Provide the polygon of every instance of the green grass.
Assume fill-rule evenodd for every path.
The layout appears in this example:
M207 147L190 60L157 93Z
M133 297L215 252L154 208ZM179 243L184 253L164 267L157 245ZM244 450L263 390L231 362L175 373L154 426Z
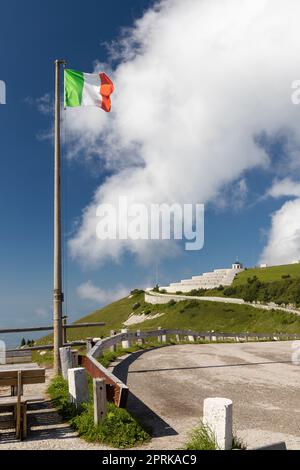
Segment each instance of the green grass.
M184 448L187 450L218 450L218 446L213 432L206 426L201 422L190 434L189 440Z
M219 450L214 433L212 431L208 426L204 425L202 421L195 427L190 434L189 439L185 447L185 450ZM232 445L232 450L235 449L242 450L246 450L246 446L237 436L233 436Z
M233 286L235 286L246 283L249 277L257 276L258 279L263 282L269 282L282 280L282 276L286 276L289 275L291 279L300 279L300 264L290 264L288 265L273 266L265 268L254 268L248 269L238 274L234 279Z
M156 347L162 346L162 343L155 341L148 341L143 344L134 343L130 348L123 349L121 346L117 346L116 351L105 350L102 355L98 357L98 361L105 367L107 367L118 358L131 353L148 349ZM174 344L176 343L170 338L163 346Z
M135 331L139 329L143 330L154 329L159 327L166 328L192 329L198 331L210 331L236 333L250 332L257 333L300 333L300 316L277 310L266 310L244 305L227 304L218 302L189 300L179 302L174 305L153 305L145 303L143 293L138 293L132 297L122 299L94 312L78 321L77 323L102 321L106 323L105 327L80 328L68 331L68 340L83 339L91 336L96 337L102 337L109 336L112 329L119 331L132 312L132 305L139 302L141 306L134 311L134 315L147 312L151 318L151 314L164 313L158 318L150 319L140 324L133 325L128 329ZM49 336L43 338L37 342L44 344L51 342L53 337Z
M119 448L128 448L142 444L148 441L150 438L149 434L143 429L136 419L132 416L124 409L118 408L113 403L108 403L107 414L100 425L95 426L94 422L93 407L93 403L91 399L88 404L83 404L80 413L76 408L69 400L68 386L66 381L60 376L53 379L48 389L48 393L53 401L54 406L64 419L69 421L71 425L78 433L83 438L89 442L96 442ZM91 389L91 379L89 384Z

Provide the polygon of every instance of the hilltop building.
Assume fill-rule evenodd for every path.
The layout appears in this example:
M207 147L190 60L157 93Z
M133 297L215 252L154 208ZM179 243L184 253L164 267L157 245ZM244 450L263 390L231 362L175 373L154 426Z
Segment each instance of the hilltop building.
M207 272L200 275L193 276L191 279L185 279L178 282L172 283L168 286L160 287L160 290L165 289L168 293L185 292L189 292L194 289L211 289L216 288L220 286L230 286L232 283L236 275L244 270L242 263L238 261L234 262L231 268L220 269L216 269L211 272Z

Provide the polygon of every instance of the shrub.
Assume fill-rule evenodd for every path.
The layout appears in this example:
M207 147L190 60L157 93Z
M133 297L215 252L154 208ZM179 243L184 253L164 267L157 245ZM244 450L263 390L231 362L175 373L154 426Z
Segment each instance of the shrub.
M216 440L216 438L212 430L201 421L199 425L190 433L190 439L184 448L187 450L219 450ZM246 446L243 441L238 438L237 436L233 436L232 445L232 449L246 450Z
M99 425L95 427L94 418L93 401L83 404L80 413L73 404L69 403L68 383L60 376L53 379L48 389L48 392L54 404L58 411L84 439L90 442L98 442L119 448L125 448L140 444L149 440L150 437L137 421L125 409L117 408L113 403L108 403L107 415ZM91 386L91 380L89 385Z
M144 291L139 289L134 289L129 293L132 295L138 295L144 293Z
M190 300L192 301L188 301L184 307L184 310L192 308L199 307L199 301L195 300Z
M137 303L134 303L132 307L134 311L135 310L138 309L141 305L139 302L135 302Z
M93 442L98 442L110 445L117 448L126 448L141 444L150 439L149 436L142 428L136 420L124 409L118 408L113 403L108 403L107 416L103 419L102 423L97 426L94 425L94 412L92 403L83 405L83 412L72 419L71 424L86 441Z
M224 289L224 295L227 296L232 296L236 294L236 289L233 287L228 287Z
M202 422L190 433L190 439L186 445L185 450L218 450L216 439L213 432L206 426Z
M172 306L176 305L176 301L174 299L170 299L170 300L167 304L168 306Z

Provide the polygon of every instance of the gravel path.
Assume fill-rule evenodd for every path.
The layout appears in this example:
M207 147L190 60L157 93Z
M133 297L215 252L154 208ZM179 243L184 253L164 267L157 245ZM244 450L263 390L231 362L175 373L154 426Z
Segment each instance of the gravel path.
M34 404L28 406L28 420L29 430L27 439L21 442L16 440L14 430L10 430L0 431L0 450L80 450L103 450L108 448L104 446L91 444L79 438L77 434L67 423L63 422L61 418L53 407L46 393L49 382L53 376L52 370L47 370L46 379L46 383L25 386L25 394L44 395L46 399L44 403ZM8 395L9 389L3 387L0 391L0 395Z

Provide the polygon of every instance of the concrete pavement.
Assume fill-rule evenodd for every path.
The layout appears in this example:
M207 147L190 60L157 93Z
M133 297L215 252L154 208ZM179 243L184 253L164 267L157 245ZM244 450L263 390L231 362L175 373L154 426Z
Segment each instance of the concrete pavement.
M127 382L130 388L129 409L138 415L143 423L153 429L155 437L147 447L154 449L178 449L185 444L188 432L202 419L203 400L208 397L218 396L233 399L234 409L234 426L236 434L246 443L248 448L261 446L281 440L286 442L288 449L300 449L300 367L291 363L292 342L271 342L269 343L244 343L230 344L182 345L170 346L140 353L134 353L114 368L114 373Z

